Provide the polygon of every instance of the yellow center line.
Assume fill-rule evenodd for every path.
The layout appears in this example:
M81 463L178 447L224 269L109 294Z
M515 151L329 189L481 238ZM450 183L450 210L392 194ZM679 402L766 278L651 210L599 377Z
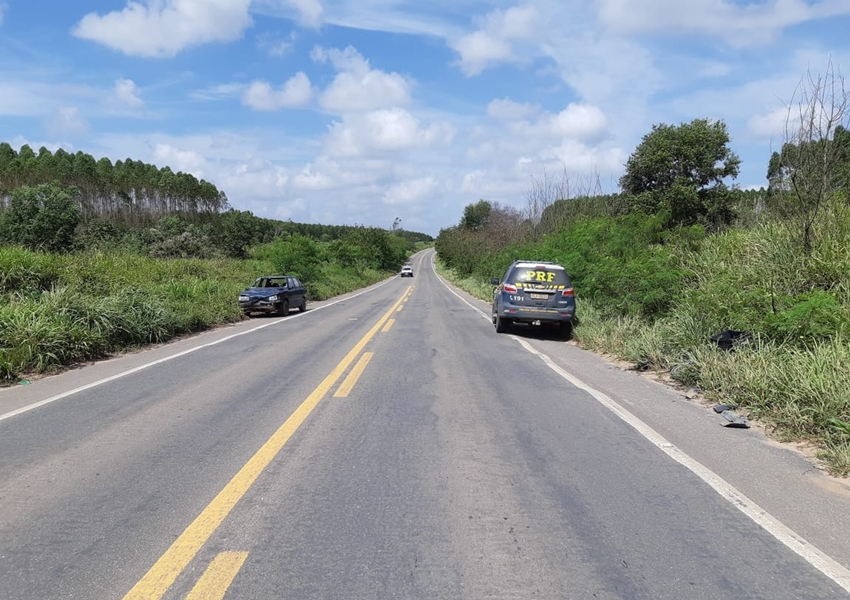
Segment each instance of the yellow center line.
M156 600L161 598L248 490L255 480L274 458L357 356L396 310L403 300L403 295L357 343L342 360L252 457L174 542L149 570L125 596L123 600Z
M352 369L332 397L340 398L347 397L360 377L373 356L373 352L364 352L360 359Z
M185 600L222 600L226 592L248 555L248 552L221 552L212 562L187 596Z
M391 328L395 322L396 320L392 318L388 320L386 324L381 331L383 332L381 333L388 333Z

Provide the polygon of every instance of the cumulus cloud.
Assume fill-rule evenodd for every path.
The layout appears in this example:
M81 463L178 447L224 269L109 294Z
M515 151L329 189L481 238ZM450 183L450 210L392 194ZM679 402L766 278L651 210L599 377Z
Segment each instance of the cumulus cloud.
M411 99L411 92L414 82L395 72L389 73L371 68L369 62L356 50L350 46L343 50L315 47L311 53L312 59L318 63L329 63L339 72L320 96L320 105L327 110L339 114L355 111L365 111L381 108L409 106Z
M335 179L327 173L315 170L314 165L308 164L294 177L293 182L294 187L299 190L310 190L315 191L331 189L337 186Z
M285 108L303 106L310 102L314 92L310 80L304 72L298 72L292 77L279 89L275 89L268 83L264 81L254 81L243 94L243 103L256 110L265 111L273 111Z
M191 173L199 178L203 178L206 164L206 160L199 152L192 150L182 150L169 144L163 143L157 143L154 148L153 153L154 163L167 165L175 172L180 171Z
M120 78L115 82L111 98L116 103L132 108L138 108L144 106L144 102L140 96L140 91L138 87L132 80Z
M123 10L111 12L103 15L92 13L85 16L71 31L75 36L93 41L131 56L154 57L172 57L185 48L211 42L225 42L239 39L252 22L249 12L250 0L147 0L145 4L131 0Z
M454 135L454 128L447 124L439 122L424 127L409 111L399 108L392 108L343 116L343 120L334 122L331 126L326 144L329 154L340 156L357 156L416 148L449 143Z
M515 139L551 141L552 140L568 139L586 142L598 142L609 134L608 120L602 110L596 106L584 103L571 103L565 108L557 113L547 112L542 113L535 107L525 104L519 104L507 99L492 101L488 107L488 115L502 122L502 126ZM536 120L527 120L524 116L536 116ZM492 136L502 138L504 136Z
M765 139L767 140L781 138L785 132L789 117L789 111L787 107L777 107L773 109L761 112L750 117L747 122L747 127L750 134L757 139Z
M577 140L590 141L597 141L607 133L608 123L604 114L598 107L586 104L571 103L565 109L554 115L546 115L537 125L536 129L542 134L550 131L549 135Z
M534 5L523 5L504 10L494 10L479 21L479 29L449 42L450 46L460 54L460 66L464 73L470 76L479 74L490 65L507 62L516 62L522 59L514 51L513 43L534 39L536 25L540 22L541 15Z
M313 26L317 26L321 24L323 12L323 8L319 0L287 0L288 3L297 10L300 16L299 20L302 25Z
M388 205L408 205L432 197L439 187L438 181L432 176L414 179L404 180L390 186L384 194L384 203Z
M630 0L602 0L599 9L599 16L602 22L615 31L627 33L645 33L668 32L678 34L702 34L721 38L734 45L741 46L767 43L773 40L779 32L785 28L812 20L850 14L850 5L842 0L771 0L764 2L742 4L728 0L689 0L686 11L679 0L645 0L641 2Z

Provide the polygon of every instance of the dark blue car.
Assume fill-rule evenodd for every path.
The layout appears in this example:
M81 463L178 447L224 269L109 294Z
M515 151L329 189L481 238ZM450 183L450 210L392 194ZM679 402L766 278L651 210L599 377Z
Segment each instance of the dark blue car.
M521 260L516 260L508 267L502 280L494 279L490 281L495 287L492 308L492 321L498 334L507 332L513 323L520 323L557 328L564 337L570 336L576 311L575 294L569 277L563 266L552 262Z
M250 287L241 292L239 299L239 305L244 314L249 317L256 313L274 314L280 316L287 316L291 308L298 308L300 312L305 311L307 306L307 290L296 276L265 276L257 278Z

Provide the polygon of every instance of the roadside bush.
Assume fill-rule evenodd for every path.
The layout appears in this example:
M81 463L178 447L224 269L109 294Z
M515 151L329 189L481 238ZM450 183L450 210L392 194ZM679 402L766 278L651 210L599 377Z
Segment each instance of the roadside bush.
M308 237L300 234L291 234L284 238L278 238L273 242L254 249L252 254L255 258L263 260L271 264L273 274L290 274L299 277L305 284L309 284L315 278L322 260L321 251L319 243Z
M805 344L815 341L824 341L846 332L850 321L850 312L842 305L834 294L820 290L816 290L801 295L793 299L788 299L782 304L791 304L790 308L774 314L769 314L764 321L765 330L774 339Z
M71 252L75 245L75 230L80 221L81 216L76 199L78 192L75 188L65 188L52 184L43 184L36 187L23 186L12 190L8 208L0 214L0 243L20 245L30 250L41 250L51 252Z

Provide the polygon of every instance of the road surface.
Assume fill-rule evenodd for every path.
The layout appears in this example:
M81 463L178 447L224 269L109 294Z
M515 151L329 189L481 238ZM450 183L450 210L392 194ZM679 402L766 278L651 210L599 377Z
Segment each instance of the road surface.
M563 341L530 331L498 336L489 320L488 306L446 285L432 269L433 250L414 256L415 278L396 277L356 293L310 305L307 313L256 319L0 391L0 599L9 600L85 599L293 600L572 599L826 599L850 597L850 487L819 472L799 454L769 441L756 430L727 429L710 409Z

